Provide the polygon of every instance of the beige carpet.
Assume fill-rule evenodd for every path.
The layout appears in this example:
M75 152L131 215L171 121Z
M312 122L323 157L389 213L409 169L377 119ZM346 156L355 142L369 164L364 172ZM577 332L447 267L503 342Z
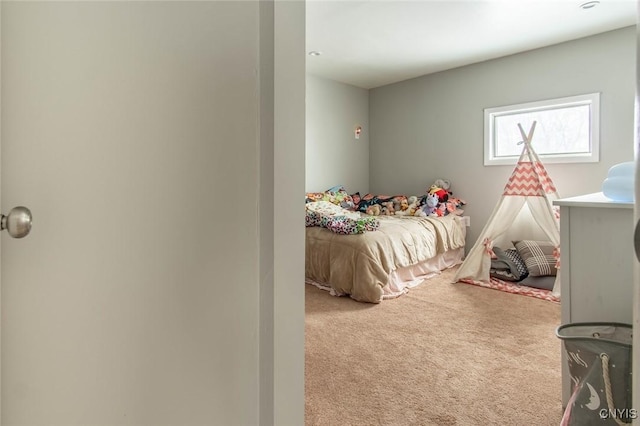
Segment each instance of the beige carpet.
M375 305L331 296L325 291L306 284L306 370L305 375L306 403L306 425L557 425L562 418L560 367L561 342L555 336L555 329L560 323L560 304L460 283L449 284L455 270L451 269L411 290L407 295Z

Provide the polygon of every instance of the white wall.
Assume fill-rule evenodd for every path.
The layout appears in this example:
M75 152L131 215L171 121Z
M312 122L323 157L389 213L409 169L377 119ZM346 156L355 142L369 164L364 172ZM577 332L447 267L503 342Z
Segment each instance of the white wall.
M599 191L609 167L620 162L633 160L633 148L636 41L635 26L582 39L426 76L370 90L370 170L375 170L370 179L371 193L421 193L438 177L448 178L452 183L453 194L469 202L465 209L472 219L468 237L471 245L476 239L498 200L513 166L483 166L483 112L484 108L594 92L601 92L601 161L595 164L545 165L562 198Z
M351 193L358 192L365 195L369 190L369 90L311 75L307 75L306 84L306 192L320 192L340 183ZM362 132L359 139L355 140L354 131L357 126L362 126Z

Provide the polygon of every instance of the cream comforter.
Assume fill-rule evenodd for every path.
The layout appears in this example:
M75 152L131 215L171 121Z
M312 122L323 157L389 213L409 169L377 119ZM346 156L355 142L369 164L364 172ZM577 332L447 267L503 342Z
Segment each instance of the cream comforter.
M465 246L464 226L456 216L449 215L442 217L421 217L381 216L379 230L356 235L340 235L319 227L306 227L306 259L305 270L306 278L330 286L339 294L348 294L358 301L378 303L383 299L383 288L388 282L389 274L399 268L410 266L434 257L439 254Z

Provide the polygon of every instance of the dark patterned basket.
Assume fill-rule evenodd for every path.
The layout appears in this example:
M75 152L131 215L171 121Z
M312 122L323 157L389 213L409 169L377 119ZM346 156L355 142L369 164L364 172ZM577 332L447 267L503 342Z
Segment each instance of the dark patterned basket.
M637 417L637 412L632 407L632 326L628 324L587 322L562 325L556 329L556 336L563 340L573 387L571 397L567 405L561 425L620 425L629 424L633 418Z

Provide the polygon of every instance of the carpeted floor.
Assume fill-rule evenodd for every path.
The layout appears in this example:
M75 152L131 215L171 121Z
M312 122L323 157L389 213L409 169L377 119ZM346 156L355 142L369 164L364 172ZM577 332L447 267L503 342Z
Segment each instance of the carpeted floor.
M560 323L560 304L460 283L450 284L456 269L451 269L411 290L406 296L376 304L367 304L331 296L325 291L306 284L306 361L305 365L306 425L480 425L558 425L562 416L560 366L561 343L555 336L555 329Z

